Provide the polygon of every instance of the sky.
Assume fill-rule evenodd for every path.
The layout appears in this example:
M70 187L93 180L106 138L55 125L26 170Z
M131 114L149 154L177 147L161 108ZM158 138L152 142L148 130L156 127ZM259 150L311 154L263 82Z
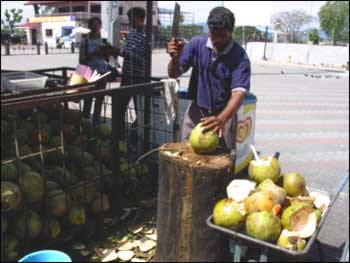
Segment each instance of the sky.
M266 24L269 19L271 14L282 11L289 11L295 9L301 9L316 17L320 7L326 3L326 1L199 1L178 1L182 11L193 12L194 23L199 23L206 22L207 17L211 9L223 3L227 7L234 12L236 19L236 24L240 25L248 23L258 25ZM1 1L1 19L4 19L4 15L5 9L19 8L23 9L23 23L34 14L33 7L31 6L24 6L25 1ZM173 9L176 1L159 1L157 6L165 8Z

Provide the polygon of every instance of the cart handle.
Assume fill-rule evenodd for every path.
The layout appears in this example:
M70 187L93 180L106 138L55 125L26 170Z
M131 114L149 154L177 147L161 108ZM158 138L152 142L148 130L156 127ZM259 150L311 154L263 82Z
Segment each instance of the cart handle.
M344 176L343 177L341 181L335 190L333 191L332 196L333 201L335 202L339 195L342 190L346 184L349 178L349 172L346 172L348 173Z

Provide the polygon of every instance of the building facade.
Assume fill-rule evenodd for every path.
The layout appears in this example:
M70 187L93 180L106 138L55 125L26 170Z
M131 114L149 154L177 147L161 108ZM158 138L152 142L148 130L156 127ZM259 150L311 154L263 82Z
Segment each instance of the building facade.
M27 5L32 5L36 16L29 18L28 22L22 25L16 27L26 31L28 44L46 43L51 44L56 43L56 38L61 37L69 36L74 28L78 26L87 27L88 20L93 16L101 17L101 1L29 1L24 4Z

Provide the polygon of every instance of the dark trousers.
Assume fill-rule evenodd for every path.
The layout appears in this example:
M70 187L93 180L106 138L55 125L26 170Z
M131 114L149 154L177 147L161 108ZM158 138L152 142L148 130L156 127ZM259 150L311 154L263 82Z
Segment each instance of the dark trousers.
M131 98L133 99L134 109L136 113L136 118L132 124L131 125L131 129L134 129L127 135L130 143L131 144L137 144L138 139L137 126L138 121L137 114L139 107L138 108L138 103L137 96L125 95L121 97L120 102L120 111L122 112L121 116L120 125L119 125L122 130L122 139L126 139L125 135L126 129L125 131L125 126L127 121L125 118L127 108ZM124 77L121 82L121 86L125 86L142 83L144 82L136 80L130 78Z
M205 110L201 108L193 101L188 107L185 113L183 122L182 133L182 140L189 140L190 134L193 128L200 122L201 118L215 115L219 114L210 114ZM236 133L237 117L235 113L225 124L223 128L222 135L219 141L219 152L232 153L232 149L234 152L236 148Z
M101 96L95 96L95 102L93 116L93 123L95 124L99 124L100 122L102 107L104 96L99 95ZM92 99L94 98L87 98L89 99L84 99L83 112L83 117L89 119L90 117L91 110L92 104ZM96 89L94 90L101 90L106 88L107 83L105 79L101 79L103 80L98 81L96 85Z

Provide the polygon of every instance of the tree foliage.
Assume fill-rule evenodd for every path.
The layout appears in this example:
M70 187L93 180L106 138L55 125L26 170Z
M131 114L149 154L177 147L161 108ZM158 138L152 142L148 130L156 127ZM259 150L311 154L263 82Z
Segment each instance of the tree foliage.
M272 22L274 25L275 30L278 30L283 32L286 33L291 43L297 42L297 39L303 26L307 25L308 24L314 20L314 18L303 10L293 10L291 11L286 11L277 13L272 16Z
M5 20L10 28L11 32L15 32L14 31L15 24L21 22L22 18L23 18L22 14L23 10L21 9L17 9L13 8L9 11L7 8L5 11Z
M262 38L262 34L256 28L256 27L249 26L241 27L243 26L239 26L235 28L233 33L233 37L235 40L236 41L242 45L246 42L251 41L261 40Z
M322 6L318 14L319 16L320 24L321 28L325 31L329 38L332 39L334 45L339 41L344 41L349 42L349 1L327 1L327 3Z
M311 29L308 35L309 40L313 42L313 44L318 44L320 39L319 33L317 29L316 28L312 28L314 29Z
M198 25L181 25L180 23L179 30L179 34L180 38L185 38L183 39L189 40L195 36L200 35L204 33L203 27ZM172 27L170 26L161 26L159 32L159 39L156 41L163 42L161 43L166 42L170 40L171 38L172 31Z

